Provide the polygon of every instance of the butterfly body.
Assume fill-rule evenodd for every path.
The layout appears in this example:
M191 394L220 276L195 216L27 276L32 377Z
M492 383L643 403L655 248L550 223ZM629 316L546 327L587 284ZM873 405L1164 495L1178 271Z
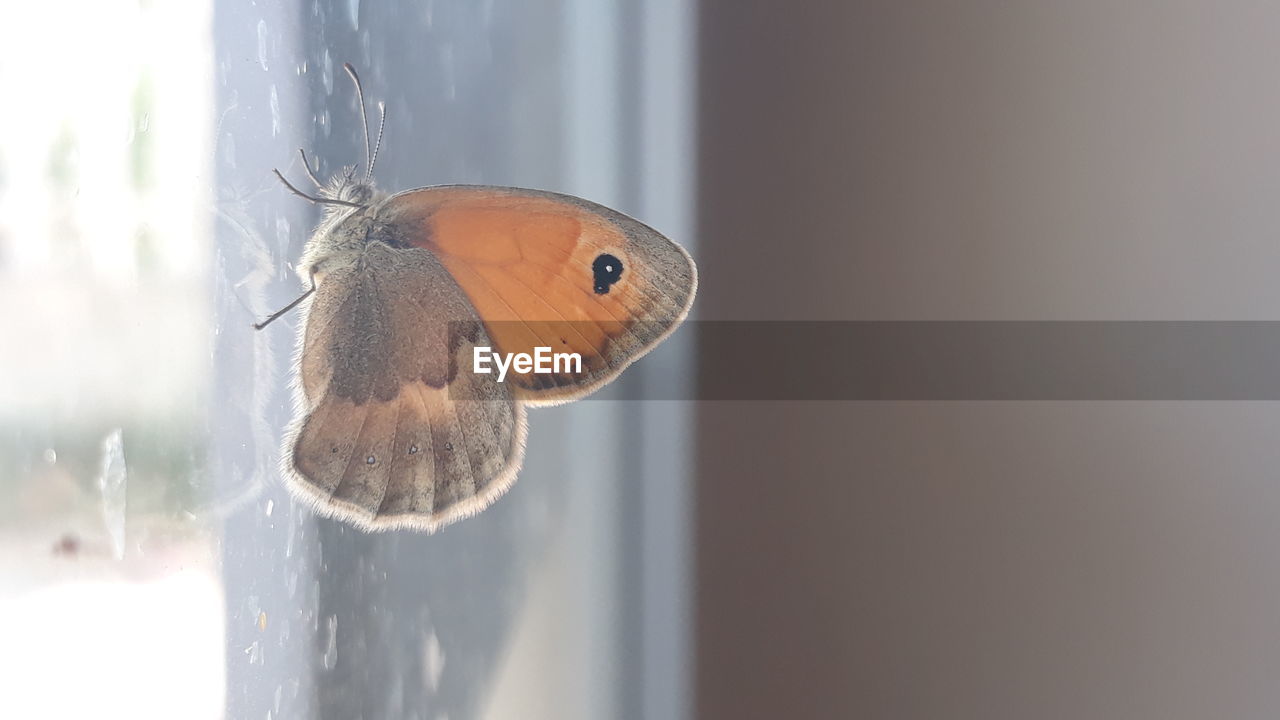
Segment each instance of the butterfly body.
M373 183L353 178L355 168L346 168L331 179L320 191L322 197L343 201L354 205L323 205L324 215L304 248L297 272L308 283L313 275L319 284L326 272L344 264L354 262L370 241L376 240L373 224L379 206L390 196L376 187Z
M545 191L493 186L444 185L386 194L348 168L320 189L319 199L291 190L325 206L325 213L303 251L297 272L314 288L304 304L297 360L297 415L285 442L284 473L293 491L320 511L367 529L408 528L431 531L483 509L510 487L521 464L526 434L526 407L569 402L604 386L675 329L691 308L698 279L689 254L653 229L625 215L580 198ZM559 367L553 372L517 368L501 380L472 366L484 348L514 355L548 349L581 356L580 366Z

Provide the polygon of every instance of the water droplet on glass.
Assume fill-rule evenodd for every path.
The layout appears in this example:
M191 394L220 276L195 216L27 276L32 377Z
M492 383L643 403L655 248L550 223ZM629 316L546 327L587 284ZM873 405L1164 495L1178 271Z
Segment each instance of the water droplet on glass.
M127 468L123 449L122 430L114 429L102 442L102 455L98 485L101 497L103 515L113 549L113 556L118 560L123 559L125 543Z
M260 19L257 25L257 42L258 60L261 67L265 72L268 69L267 60L267 26L265 20Z
M327 620L327 637L325 650L322 657L322 662L325 669L332 670L336 665L337 654L336 637L336 631L337 619L336 615L331 615Z
M331 54L326 47L322 58L321 75L326 94L332 94L333 90L333 64Z
M223 137L222 146L223 162L228 168L236 168L236 148L234 136L228 134Z
M278 217L276 223L276 240L279 247L283 250L288 248L291 237L291 227L286 217Z
M271 115L272 129L272 137L278 136L281 128L280 105L278 96L277 87L273 84L270 90L270 97L269 102Z
M433 693L437 690L444 667L445 659L444 653L434 630L430 630L424 639L423 656L423 668L428 687Z
M251 645L245 648L244 652L248 658L248 662L252 665L263 665L263 653L262 648L259 642L255 640Z
M457 94L457 80L453 45L445 43L441 45L440 52L442 69L442 73L445 79L445 88L446 94L449 100L456 100Z

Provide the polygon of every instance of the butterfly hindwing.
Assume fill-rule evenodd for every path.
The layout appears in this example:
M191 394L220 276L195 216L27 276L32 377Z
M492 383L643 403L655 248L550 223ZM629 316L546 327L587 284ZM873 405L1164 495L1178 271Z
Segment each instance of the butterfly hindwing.
M511 485L521 462L525 430L524 411L510 389L490 376L460 370L476 345L490 342L469 303L436 258L426 250L371 243L356 263L330 270L319 285L309 310L300 360L301 400L305 410L296 429L287 467L296 487L321 510L370 528L407 527L430 530L483 509Z

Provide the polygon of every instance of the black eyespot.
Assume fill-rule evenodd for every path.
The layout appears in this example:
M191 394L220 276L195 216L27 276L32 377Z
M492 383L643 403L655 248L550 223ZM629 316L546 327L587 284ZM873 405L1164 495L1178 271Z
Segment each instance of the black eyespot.
M604 253L596 257L592 266L594 291L598 294L605 294L609 292L610 287L619 281L623 271L623 264L618 258L608 253Z
M453 451L453 444L450 442L446 442L444 445L445 450L451 452Z

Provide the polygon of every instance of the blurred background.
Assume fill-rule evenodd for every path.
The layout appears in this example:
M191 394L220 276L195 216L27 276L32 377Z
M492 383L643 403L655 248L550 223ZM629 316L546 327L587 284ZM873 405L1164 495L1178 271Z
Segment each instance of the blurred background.
M1280 7L1270 3L976 2L813 3L703 2L699 12L699 311L703 319L1018 320L1277 320L1280 258ZM1261 402L871 402L698 404L696 678L698 717L1099 718L1263 718L1280 710L1280 560L1274 550L1280 540L1280 406Z
M699 320L1277 320L1280 258L1280 7L1256 3L1021 2L771 3L748 0L426 0L389 5L329 0L290 3L61 0L12 8L0 30L0 77L14 102L0 118L0 709L12 717L721 718L788 717L1134 718L1273 717L1280 708L1280 523L1280 409L1273 402L779 402L693 400L726 359L687 325L601 399L532 412L527 464L513 490L487 512L433 536L360 533L294 506L276 473L281 432L292 413L289 385L296 316L255 334L248 326L300 292L292 267L317 214L277 185L270 169L301 179L296 148L307 148L324 176L363 158L358 109L341 63L352 62L389 113L378 182L391 189L455 182L531 186L581 195L639 217L690 249L700 266Z

